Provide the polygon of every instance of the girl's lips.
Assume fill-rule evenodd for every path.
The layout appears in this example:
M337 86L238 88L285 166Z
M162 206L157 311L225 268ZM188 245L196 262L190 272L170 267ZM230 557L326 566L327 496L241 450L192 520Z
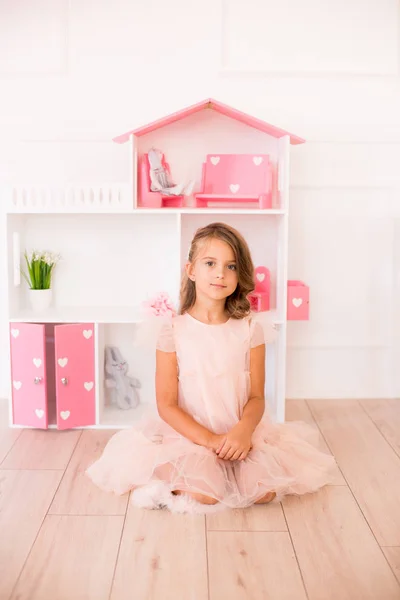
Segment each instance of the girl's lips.
M217 284L210 284L211 286L221 288L226 288L226 286L225 285Z

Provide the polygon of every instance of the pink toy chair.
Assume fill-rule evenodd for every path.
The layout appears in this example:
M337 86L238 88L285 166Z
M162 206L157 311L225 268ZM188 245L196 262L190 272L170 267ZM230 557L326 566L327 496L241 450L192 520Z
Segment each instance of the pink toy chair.
M295 280L288 280L287 297L287 320L309 320L309 287L301 281Z
M265 266L260 266L255 269L255 290L249 294L248 298L251 306L251 310L257 312L268 311L270 308L270 272Z
M195 194L197 207L207 207L209 202L220 202L235 203L258 202L260 209L272 208L272 168L268 155L238 154L218 154L214 155L207 155L202 171L201 193Z
M182 207L184 203L184 196L171 196L162 194L161 192L151 191L150 166L147 154L144 154L139 161L139 174L138 197L138 205L144 207L158 208L167 207ZM170 175L170 169L169 164L165 161L165 157L163 155L162 162L163 166Z

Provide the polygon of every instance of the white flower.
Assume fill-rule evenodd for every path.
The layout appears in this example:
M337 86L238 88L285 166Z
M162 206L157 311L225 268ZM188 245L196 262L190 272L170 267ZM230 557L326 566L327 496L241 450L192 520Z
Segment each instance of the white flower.
M61 257L60 254L54 253L47 250L40 251L36 250L31 251L26 253L26 255L30 264L34 261L40 261L46 263L49 267L57 264Z

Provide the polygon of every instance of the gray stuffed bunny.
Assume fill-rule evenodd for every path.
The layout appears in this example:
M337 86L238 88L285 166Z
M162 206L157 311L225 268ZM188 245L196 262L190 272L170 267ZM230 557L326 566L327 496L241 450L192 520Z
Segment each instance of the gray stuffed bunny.
M132 408L136 408L140 402L140 399L138 390L141 386L139 380L127 375L129 366L122 356L119 349L113 346L105 346L105 387L109 390L111 403L116 405L121 409L126 410Z

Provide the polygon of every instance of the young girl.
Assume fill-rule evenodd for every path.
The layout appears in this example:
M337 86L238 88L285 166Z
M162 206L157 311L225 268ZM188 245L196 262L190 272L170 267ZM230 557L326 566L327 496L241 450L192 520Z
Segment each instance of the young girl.
M286 494L302 494L315 491L329 482L331 472L335 464L334 458L317 450L318 436L311 427L303 423L274 424L269 420L264 399L265 367L265 343L272 338L273 328L268 328L265 335L261 325L252 319L247 295L254 289L254 268L248 245L238 231L225 224L213 223L197 231L192 242L182 283L180 314L162 327L157 343L156 360L156 395L158 416L141 423L131 430L120 431L111 438L101 458L88 469L88 476L102 489L122 494L134 488L132 500L135 504L152 508L166 506L173 510L199 512L200 505L208 511L211 505L235 508L267 503Z

